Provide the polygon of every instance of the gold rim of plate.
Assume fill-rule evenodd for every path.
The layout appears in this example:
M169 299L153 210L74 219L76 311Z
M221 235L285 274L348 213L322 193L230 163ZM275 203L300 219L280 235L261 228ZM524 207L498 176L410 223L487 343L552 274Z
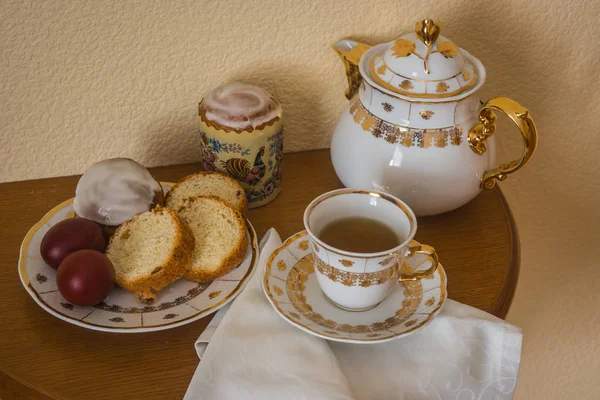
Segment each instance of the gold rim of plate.
M67 207L73 204L74 197L64 201L47 212L27 233L21 245L18 266L18 271L21 282L28 293L39 306L47 312L60 319L75 325L95 330L119 333L137 333L163 330L185 325L204 317L219 309L234 299L248 283L256 268L258 260L258 243L256 233L250 221L246 219L247 230L250 236L252 256L248 269L235 288L219 301L206 308L201 310L190 316L168 323L148 326L116 327L88 322L83 320L90 314L78 319L66 314L49 305L31 285L26 269L29 245L37 231L55 215ZM163 188L171 188L176 183L168 182L159 182Z
M263 289L269 301L278 314L291 324L307 332L325 339L342 342L370 344L368 343L379 343L394 340L412 333L426 326L440 311L447 297L447 277L441 264L436 272L439 276L439 284L438 288L439 298L436 304L432 303L430 296L422 296L422 283L418 281L419 304L409 316L393 327L403 325L406 329L400 332L395 332L383 329L375 332L381 333L386 332L386 336L372 332L371 337L351 337L352 329L355 333L366 334L363 324L355 326L336 323L336 325L346 325L347 331L336 331L328 326L331 321L323 319L322 324L305 315L306 309L299 309L290 299L288 292L288 278L294 269L310 255L312 250L303 243L306 239L298 241L297 250L306 255L299 258L292 252L287 250L299 240L307 236L307 231L302 231L286 239L282 246L275 250L268 259L263 280ZM282 251L287 251L295 260L293 265L286 268L285 280L271 273L274 268L278 268L276 261ZM274 278L283 286L287 288L282 301L277 300L271 290L269 283L273 283L274 288L278 292L275 294L282 297L283 293L279 287L275 288L275 284L269 280ZM416 314L427 314L426 318L417 323L411 317ZM292 304L294 311L287 312L281 308L279 304ZM299 318L293 318L292 314L301 315L311 323L302 323ZM316 331L309 325L318 325L323 331ZM387 320L392 319L396 314L387 316ZM373 323L373 325L382 324L386 321ZM374 312L375 308L364 313ZM345 311L341 311L354 314L354 311ZM437 289L433 287L426 292ZM314 270L307 273L314 274ZM426 306L426 310L420 309ZM405 287L405 297L407 292Z

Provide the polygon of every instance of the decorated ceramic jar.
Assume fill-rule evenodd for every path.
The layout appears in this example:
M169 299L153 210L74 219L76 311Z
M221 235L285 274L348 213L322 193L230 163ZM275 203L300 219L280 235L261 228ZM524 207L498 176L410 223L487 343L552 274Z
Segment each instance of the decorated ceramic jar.
M282 108L275 98L265 90L256 86L237 82L218 87L205 96L199 106L199 121L202 144L202 164L204 170L221 172L229 175L238 180L246 192L249 208L259 207L271 201L279 194L281 187L283 148L283 131Z
M458 208L471 200L483 189L492 189L497 180L502 180L528 162L534 152L537 142L537 132L534 122L527 109L510 99L503 97L494 98L482 105L475 93L485 84L486 70L479 60L440 34L440 25L428 19L416 24L415 33L407 34L392 42L371 46L348 40L339 41L333 47L344 60L349 86L345 94L351 103L342 114L333 134L331 146L331 156L336 173L346 187L386 191L406 202L418 216L438 214ZM525 152L519 160L496 166L494 137L496 112L505 113L519 128L525 144Z

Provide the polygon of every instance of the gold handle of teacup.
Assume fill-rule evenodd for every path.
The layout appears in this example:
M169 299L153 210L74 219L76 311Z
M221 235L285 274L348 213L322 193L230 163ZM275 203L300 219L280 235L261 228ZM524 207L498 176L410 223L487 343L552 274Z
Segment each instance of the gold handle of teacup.
M495 186L496 180L504 181L509 174L514 172L521 168L529 161L533 154L537 145L538 139L537 130L533 119L528 110L516 102L506 97L496 97L485 103L479 113L479 123L470 130L468 136L468 141L471 148L476 154L482 154L488 149L485 140L495 132L495 126L496 116L494 111L502 112L506 115L516 124L520 131L524 140L525 150L523 155L520 159L512 161L508 163L499 165L498 167L484 173L481 183L482 188L487 189L491 189Z
M409 273L400 273L399 280L400 282L407 281L415 281L420 279L425 278L433 274L437 269L439 265L439 261L438 256L434 248L428 245L418 245L416 246L410 246L407 253L406 257L411 257L420 254L422 254L429 258L432 264L430 268L424 271L420 271Z

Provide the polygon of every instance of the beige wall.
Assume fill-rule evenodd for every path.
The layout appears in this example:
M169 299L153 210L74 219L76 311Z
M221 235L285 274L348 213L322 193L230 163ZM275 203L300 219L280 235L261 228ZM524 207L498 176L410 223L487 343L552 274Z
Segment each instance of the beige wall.
M444 33L482 60L488 69L488 81L481 94L484 99L494 95L509 95L529 107L540 129L540 147L530 166L502 185L518 221L522 245L522 266L519 286L508 320L524 328L524 347L517 399L596 399L598 386L593 382L600 370L600 314L599 215L600 185L598 156L600 107L599 36L600 5L594 1L489 1L451 0L430 2L389 0L363 1L150 1L0 1L0 182L78 173L93 161L116 156L130 156L149 166L196 161L199 157L195 115L197 102L206 91L220 83L236 79L263 85L279 97L286 111L286 150L327 147L334 122L345 104L343 67L329 45L346 35L372 43L390 40L411 29L416 20L429 16L442 21ZM499 132L503 156L518 154L520 148L516 131Z

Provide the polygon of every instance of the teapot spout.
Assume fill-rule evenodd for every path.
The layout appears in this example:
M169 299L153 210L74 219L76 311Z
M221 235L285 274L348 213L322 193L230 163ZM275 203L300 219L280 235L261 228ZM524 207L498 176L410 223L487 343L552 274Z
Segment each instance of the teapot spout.
M351 40L342 40L335 43L332 47L339 55L344 63L345 70L348 81L348 87L345 92L347 99L351 99L357 93L362 81L362 78L359 71L359 62L362 55L372 46Z

